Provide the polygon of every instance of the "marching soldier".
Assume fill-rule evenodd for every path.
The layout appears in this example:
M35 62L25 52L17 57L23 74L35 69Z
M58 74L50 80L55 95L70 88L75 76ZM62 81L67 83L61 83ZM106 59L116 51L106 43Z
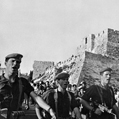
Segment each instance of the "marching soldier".
M88 88L85 93L82 97L81 102L85 108L86 107L89 111L90 109L90 113L89 118L92 119L114 119L114 118L116 114L117 119L119 119L119 111L116 105L116 101L114 95L113 89L109 86L111 78L111 74L112 70L111 68L106 68L100 71L100 85L93 85ZM91 102L91 104L88 103Z
M76 119L81 119L81 117L80 113L78 109L77 103L73 94L73 93L67 91L66 89L69 83L68 81L69 77L69 74L64 72L61 73L58 74L58 76L57 74L54 80L58 83L57 84L58 88L53 91L50 92L46 99L46 101L52 108L55 111L57 119L70 119L72 115L73 110L76 116Z
M5 58L5 64L6 68L5 72L0 78L0 119L3 118L11 119L10 118L14 111L14 114L20 115L22 113L18 113L19 111L20 106L21 108L21 100L24 94L24 93L31 96L37 103L38 105L47 111L48 111L51 116L51 117L55 119L55 115L51 107L44 102L42 98L38 96L34 93L34 89L32 87L28 82L26 79L18 77L18 70L20 67L21 62L23 55L16 53L12 53L14 54L7 55ZM5 109L7 109L7 117L2 111ZM16 111L17 113L15 113Z

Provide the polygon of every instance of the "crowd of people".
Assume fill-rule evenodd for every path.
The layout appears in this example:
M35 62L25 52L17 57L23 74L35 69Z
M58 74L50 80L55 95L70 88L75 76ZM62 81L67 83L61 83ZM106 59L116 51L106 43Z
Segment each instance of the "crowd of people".
M23 57L23 55L16 53L12 53L14 54L10 54L5 57L5 62L6 68L5 73L1 76L0 77L0 119L25 119L24 116L24 112L22 106L24 102L26 104L26 108L28 111L29 107L29 103L33 104L35 107L36 114L38 119L119 119L119 93L118 89L114 90L110 85L111 75L113 69L107 67L103 69L99 72L100 74L100 84L87 87L87 83L84 81L81 82L80 85L74 84L69 83L70 74L69 69L70 68L66 66L62 68L60 67L55 70L53 70L54 72L53 82L51 84L50 82L45 80L45 83L43 80L39 82L35 83L34 82L34 81L29 82L25 78L21 77L18 76L18 70L20 67L21 62Z

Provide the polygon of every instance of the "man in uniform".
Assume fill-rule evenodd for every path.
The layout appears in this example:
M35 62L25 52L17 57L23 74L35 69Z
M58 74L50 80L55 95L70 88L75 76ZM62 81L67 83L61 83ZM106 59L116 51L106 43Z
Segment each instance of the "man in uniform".
M36 102L38 105L50 113L51 116L55 119L55 115L53 111L49 105L44 102L42 98L38 96L34 93L34 89L32 87L28 82L26 79L18 77L18 70L20 67L21 62L23 55L22 55L18 53L12 53L14 54L10 54L5 57L5 64L6 68L5 72L0 78L0 119L4 117L6 117L2 112L3 109L6 108L8 109L7 114L7 119L10 119L13 111L17 111L18 113L20 106L21 108L21 100L24 94L24 93L31 96Z
M69 83L68 81L69 75L69 74L65 72L62 72L57 75L56 76L54 80L58 82L57 83L58 88L51 92L49 94L46 99L46 101L51 107L55 112L57 117L57 119L70 119L72 111L74 111L75 114L76 112L76 119L81 119L81 117L80 113L78 109L77 103L73 94L73 93L67 91L66 89Z
M92 119L112 119L115 117L115 113L117 118L118 119L119 119L119 111L116 105L116 101L114 95L113 89L109 86L111 78L111 74L112 70L111 68L105 68L100 71L100 85L93 85L88 88L85 93L82 97L81 102L83 106L87 108L87 109L91 111L90 112L89 118ZM113 113L112 111L113 109ZM90 102L92 103L89 103Z

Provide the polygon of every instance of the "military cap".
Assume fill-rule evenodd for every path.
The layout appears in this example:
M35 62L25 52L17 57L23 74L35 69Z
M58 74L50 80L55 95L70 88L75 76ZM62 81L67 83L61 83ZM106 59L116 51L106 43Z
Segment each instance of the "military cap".
M101 69L100 74L101 74L106 71L110 71L111 73L112 69L108 67L106 68Z
M60 73L57 75L56 76L54 79L55 80L60 79L64 79L69 78L70 75L67 73L63 72L61 73Z
M21 58L24 56L21 54L17 53L14 53L10 54L5 57L5 61L6 61L11 58L15 58L21 60Z

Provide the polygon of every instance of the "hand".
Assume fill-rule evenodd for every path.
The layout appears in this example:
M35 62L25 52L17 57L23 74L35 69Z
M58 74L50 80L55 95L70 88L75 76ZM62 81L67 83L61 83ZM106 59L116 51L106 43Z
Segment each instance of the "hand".
M102 111L98 108L96 108L94 113L98 115L101 115L102 113Z
M29 110L29 105L27 104L25 104L25 109L28 110Z
M50 119L56 119L56 117L54 112L51 107L49 110L49 112L52 118Z

